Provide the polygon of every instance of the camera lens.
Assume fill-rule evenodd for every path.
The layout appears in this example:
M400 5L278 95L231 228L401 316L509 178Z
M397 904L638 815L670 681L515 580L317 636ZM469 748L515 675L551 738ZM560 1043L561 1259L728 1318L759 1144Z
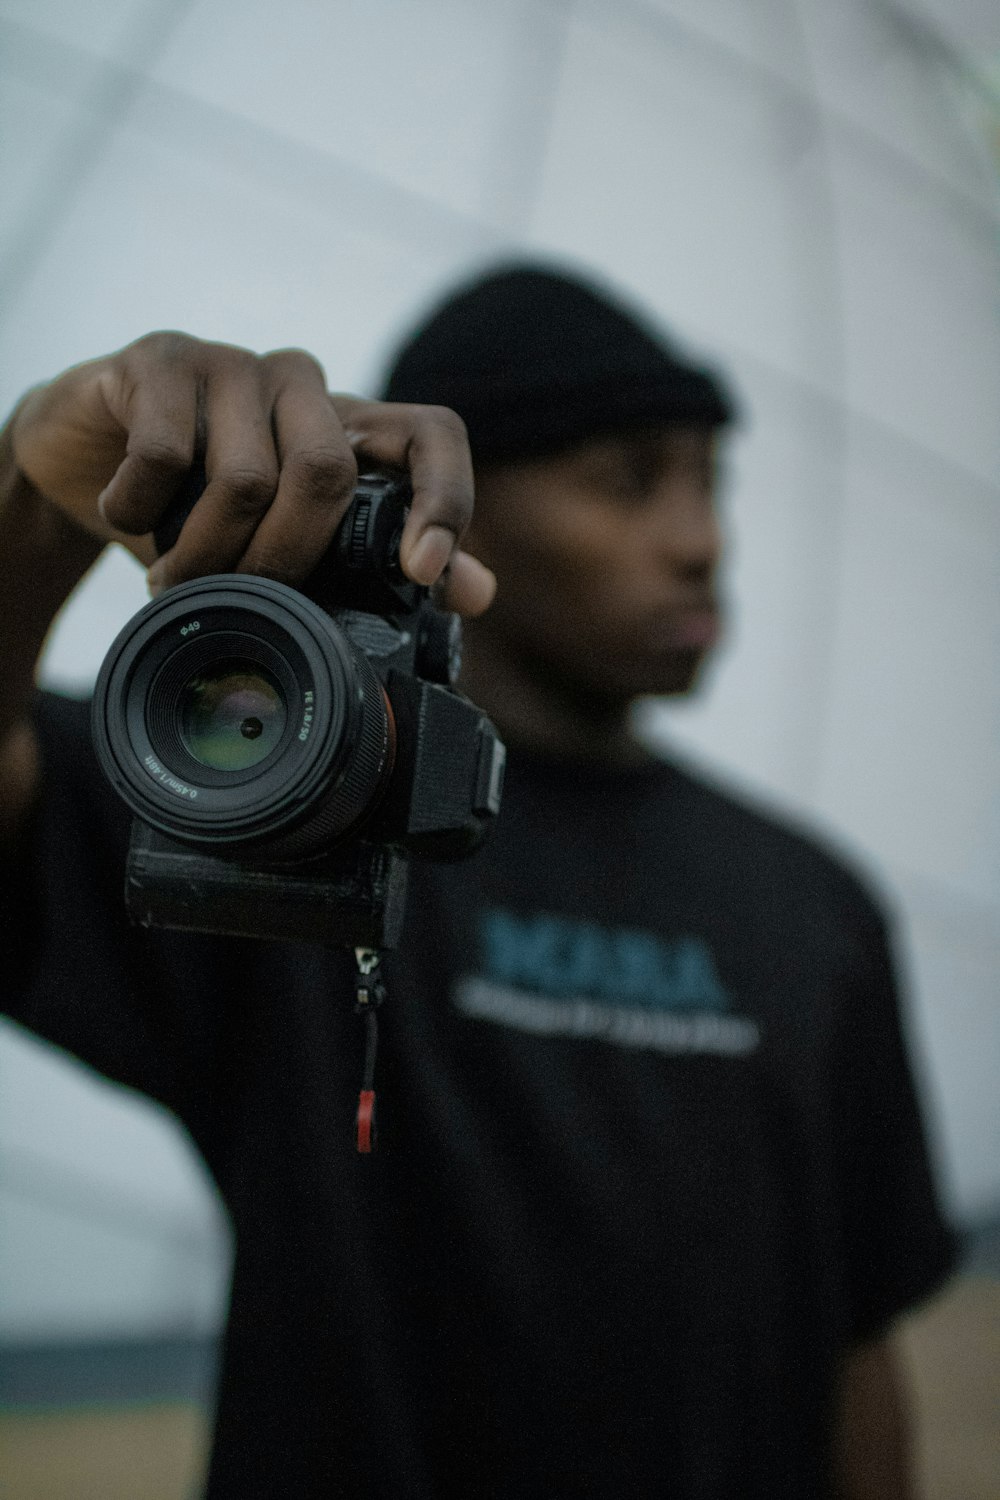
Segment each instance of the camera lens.
M178 707L181 740L198 764L224 771L241 771L257 765L271 753L283 735L287 719L286 707L279 683L263 666L246 659L231 659L209 664L193 674L181 689Z
M327 613L305 595L276 582L247 575L214 575L167 591L131 620L110 648L96 683L93 710L94 744L104 772L137 817L178 842L224 857L287 863L314 858L355 833L380 802L393 768L395 743L392 714L381 682L365 653Z

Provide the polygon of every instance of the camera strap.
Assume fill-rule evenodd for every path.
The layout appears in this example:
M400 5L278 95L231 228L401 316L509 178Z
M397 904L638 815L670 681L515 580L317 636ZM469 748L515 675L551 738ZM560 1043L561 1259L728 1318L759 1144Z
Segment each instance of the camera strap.
M385 998L386 992L381 966L382 954L376 949L355 948L355 994L354 1011L363 1018L365 1029L365 1045L362 1081L356 1120L356 1143L359 1154L371 1154L375 1147L375 1102L374 1078L378 1036L377 1010Z

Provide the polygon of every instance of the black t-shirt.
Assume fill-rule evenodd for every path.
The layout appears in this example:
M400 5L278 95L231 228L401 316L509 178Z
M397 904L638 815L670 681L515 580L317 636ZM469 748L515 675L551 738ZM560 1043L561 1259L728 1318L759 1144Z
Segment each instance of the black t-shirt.
M398 1500L667 1497L671 1500L793 1500L826 1495L832 1392L841 1356L939 1283L951 1262L951 1244L936 1207L903 1041L883 919L857 880L817 846L676 767L660 764L626 774L513 758L502 817L485 850L457 867L414 866L405 940L391 960L379 1055L379 1152L359 1158L353 1132L363 1048L346 957L323 949L129 930L120 897L128 818L94 768L84 707L45 699L40 712L47 777L30 875L14 882L13 950L5 954L10 1012L108 1075L152 1095L177 1112L206 1158L232 1215L237 1248L209 1491L212 1500L308 1500L329 1495Z

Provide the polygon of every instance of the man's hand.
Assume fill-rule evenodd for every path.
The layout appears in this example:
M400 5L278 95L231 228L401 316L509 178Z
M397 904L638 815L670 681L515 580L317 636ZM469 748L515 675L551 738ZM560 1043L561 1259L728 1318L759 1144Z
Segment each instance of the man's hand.
M839 1500L916 1500L912 1468L909 1405L905 1380L892 1334L886 1336L856 1347L846 1356L841 1375L835 1435L835 1493Z
M150 586L156 590L213 572L245 571L299 584L326 551L351 498L361 462L408 471L414 498L401 543L401 565L414 582L439 584L444 606L472 616L488 608L495 586L493 575L458 546L473 513L473 470L462 422L445 408L387 404L328 394L322 369L309 354L289 349L263 355L174 333L155 333L113 355L77 366L26 396L13 419L12 438L16 465L37 490L83 529L102 541L120 540L150 569ZM171 551L158 560L151 534L196 456L204 456L208 484Z

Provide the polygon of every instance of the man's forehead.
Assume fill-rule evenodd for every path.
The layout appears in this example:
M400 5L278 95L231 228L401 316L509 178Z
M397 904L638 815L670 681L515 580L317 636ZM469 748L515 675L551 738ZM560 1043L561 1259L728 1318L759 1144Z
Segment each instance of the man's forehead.
M492 465L477 466L477 473L484 477L490 474L516 473L521 474L552 472L594 462L624 463L635 457L667 461L681 457L704 457L713 454L722 436L722 430L718 425L682 420L678 421L660 421L639 427L599 432L537 457Z
M597 434L578 443L565 452L584 455L595 452L624 453L632 451L664 452L709 451L715 446L720 432L719 427L688 420L675 421L662 421L635 428Z

